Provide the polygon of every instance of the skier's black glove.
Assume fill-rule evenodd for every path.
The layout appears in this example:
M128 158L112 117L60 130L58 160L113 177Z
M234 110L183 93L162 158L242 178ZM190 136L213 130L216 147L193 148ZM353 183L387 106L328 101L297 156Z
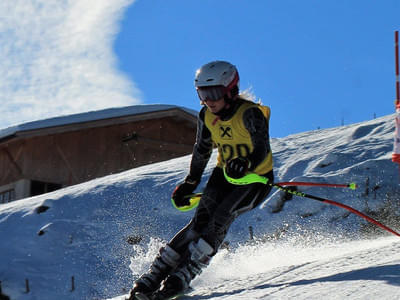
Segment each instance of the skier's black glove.
M198 184L199 183L195 181L185 180L184 182L178 185L175 189L172 194L172 198L176 206L179 207L185 206L190 204L190 198L184 196L187 196L193 193L193 192L196 188Z
M250 161L248 159L241 157L239 157L228 161L226 165L226 174L230 177L236 179L240 178L244 176L248 170L250 165Z

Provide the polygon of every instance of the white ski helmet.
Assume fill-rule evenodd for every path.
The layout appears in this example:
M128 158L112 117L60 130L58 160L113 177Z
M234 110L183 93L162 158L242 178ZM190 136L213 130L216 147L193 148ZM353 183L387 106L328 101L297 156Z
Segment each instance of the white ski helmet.
M204 65L199 69L196 72L194 83L197 91L199 95L200 100L204 101L207 100L217 100L225 96L231 99L238 94L239 90L239 75L236 67L230 63L225 61L214 61Z

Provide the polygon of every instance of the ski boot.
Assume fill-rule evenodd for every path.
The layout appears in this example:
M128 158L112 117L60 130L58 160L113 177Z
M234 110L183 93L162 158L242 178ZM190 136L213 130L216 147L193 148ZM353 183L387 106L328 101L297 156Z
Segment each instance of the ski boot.
M204 240L200 238L197 243L193 242L189 244L189 248L190 256L185 265L178 267L176 271L171 274L163 283L159 291L154 294L152 299L157 300L177 299L190 291L191 289L189 285L194 278L201 273L203 268L207 267L211 259L211 255L215 250Z
M159 253L150 267L148 273L143 274L140 278L135 281L133 288L130 292L129 300L145 300L152 299L151 295L159 289L161 283L168 275L172 271L176 268L178 264L180 259L180 255L173 249L168 245L164 246L166 247L161 248Z

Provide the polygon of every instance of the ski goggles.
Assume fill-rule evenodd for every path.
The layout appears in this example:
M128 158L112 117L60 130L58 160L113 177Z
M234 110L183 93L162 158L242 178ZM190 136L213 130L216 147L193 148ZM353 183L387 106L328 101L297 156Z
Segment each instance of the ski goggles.
M197 90L199 97L201 101L217 101L224 97L227 94L228 90L225 86L220 85L218 86L214 86L198 87Z

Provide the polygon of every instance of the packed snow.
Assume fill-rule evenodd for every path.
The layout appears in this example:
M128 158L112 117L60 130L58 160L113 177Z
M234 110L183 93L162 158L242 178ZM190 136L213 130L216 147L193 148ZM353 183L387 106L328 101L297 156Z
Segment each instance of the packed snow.
M191 219L192 212L182 213L175 210L170 203L170 195L176 184L182 180L188 171L190 155L164 162L145 166L70 187L51 193L6 204L0 206L0 278L2 292L12 299L32 300L77 299L125 299L134 279L147 269L161 245L167 241ZM357 299L400 299L400 238L367 223L364 219L343 209L316 201L296 196L285 201L281 191L274 190L261 206L235 220L227 237L229 244L214 257L209 267L192 284L194 290L187 299ZM332 183L357 183L360 187L356 190L319 187L298 187L301 191L343 203L367 214L395 230L400 231L399 168L390 161L393 147L394 115L336 128L312 131L271 140L274 157L275 181L306 181ZM199 189L201 190L215 163L214 152Z

